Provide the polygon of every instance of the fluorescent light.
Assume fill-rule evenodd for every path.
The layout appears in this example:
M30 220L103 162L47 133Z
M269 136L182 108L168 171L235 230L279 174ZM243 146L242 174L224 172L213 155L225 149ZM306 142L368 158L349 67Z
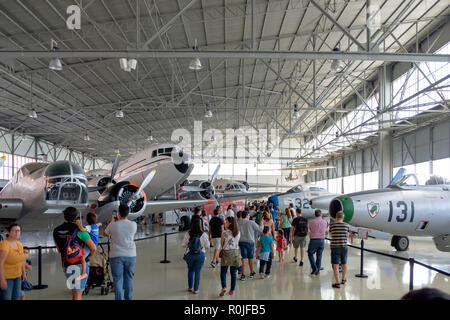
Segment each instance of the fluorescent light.
M338 73L342 72L345 66L343 62L342 61L338 59L334 59L332 62L331 67L331 71L334 73ZM337 53L340 52L339 48L334 48L333 51Z
M90 137L87 133L84 137L84 141L90 141Z
M131 70L135 70L137 66L137 61L136 59L132 59L128 60L125 58L120 58L119 61L121 69L127 72L131 72Z
M131 59L129 60L128 61L128 67L132 69L133 70L135 70L137 65L137 60L135 59Z
M202 65L200 60L197 58L196 58L192 60L189 65L189 69L192 70L200 70L202 69Z
M298 110L298 106L296 103L294 106L294 112L293 117L296 119L300 118L300 115Z

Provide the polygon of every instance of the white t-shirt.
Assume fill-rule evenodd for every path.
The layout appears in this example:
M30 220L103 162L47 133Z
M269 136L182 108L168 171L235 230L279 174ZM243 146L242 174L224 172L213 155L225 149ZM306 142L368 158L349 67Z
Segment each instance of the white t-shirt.
M235 214L233 210L231 209L227 210L226 218L227 217L235 217Z
M239 249L239 246L240 232L234 237L232 236L232 232L229 230L224 230L223 232L223 236L225 240L222 249L225 250Z
M135 222L127 220L120 220L111 223L106 227L105 231L108 236L110 236L110 251L109 256L110 258L119 257L136 257L136 248L134 240L134 237L137 230L137 225Z
M200 236L200 240L202 247L202 252L206 253L206 251L205 249L210 247L209 236L207 232L203 233L201 237ZM190 238L189 233L188 231L185 235L185 236L182 243L182 247L187 248ZM189 252L189 249L187 249L186 253Z

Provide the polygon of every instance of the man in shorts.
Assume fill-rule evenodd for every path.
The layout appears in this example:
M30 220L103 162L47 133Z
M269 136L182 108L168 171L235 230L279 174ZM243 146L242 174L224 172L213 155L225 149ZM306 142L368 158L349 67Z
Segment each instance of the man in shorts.
M71 265L67 263L65 256L65 251L68 241L67 236L71 236L76 233L76 239L81 246L83 247L87 246L92 254L97 250L96 246L90 237L88 231L80 231L76 223L76 220L80 219L80 213L75 207L68 207L63 212L65 222L54 229L53 234L54 241L57 249L60 254L63 265L63 270L65 275L68 280L66 283L72 291L72 300L81 300L82 296L88 277L86 277L80 280L76 279L82 272L82 263ZM85 254L86 268L86 273L89 274L89 259Z
M243 211L241 214L242 219L238 221L240 233L239 246L241 254L242 260L242 270L240 280L245 282L245 260L247 259L249 264L250 272L250 278L254 278L255 274L253 266L253 261L255 249L255 234L257 238L258 233L261 233L263 229L263 225L258 226L255 221L249 220L249 215L247 211Z
M213 213L213 217L211 219L209 223L209 231L208 229L209 234L210 242L214 247L214 249L213 258L211 262L211 267L215 268L218 263L219 259L219 252L221 248L221 236L224 229L224 224L223 220L219 217L219 208L215 208Z
M345 284L346 282L347 264L346 266L348 249L347 244L347 240L348 236L349 228L347 224L343 222L344 218L344 215L342 211L338 211L336 214L336 222L329 225L329 232L331 236L330 249L331 247L331 260L335 281L332 285L333 288L340 288L340 284ZM342 281L339 281L339 265L342 265Z
M290 235L290 243L293 243L294 251L294 257L293 259L296 264L297 258L298 249L300 246L300 261L299 266L303 266L303 260L305 252L306 243L306 239L308 231L308 222L306 218L302 217L301 209L297 207L296 212L296 216L290 225L292 225Z

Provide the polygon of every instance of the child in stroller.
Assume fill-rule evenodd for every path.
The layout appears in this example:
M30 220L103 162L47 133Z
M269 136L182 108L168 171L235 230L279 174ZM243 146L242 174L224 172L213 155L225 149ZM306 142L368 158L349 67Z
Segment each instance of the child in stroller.
M107 295L112 287L113 289L113 284L109 269L109 262L107 254L104 249L102 244L99 244L95 253L90 256L90 263L89 276L85 287L84 294L87 295L91 289L97 287L101 287L101 295Z

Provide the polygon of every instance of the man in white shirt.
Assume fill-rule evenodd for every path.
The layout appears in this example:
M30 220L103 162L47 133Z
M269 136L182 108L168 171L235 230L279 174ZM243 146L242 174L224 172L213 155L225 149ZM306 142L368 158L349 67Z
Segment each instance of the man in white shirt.
M128 220L129 206L121 204L119 207L119 212L116 221L112 215L108 225L102 234L110 237L110 250L109 255L112 274L114 280L115 296L115 300L122 300L122 290L125 290L124 296L125 300L132 300L133 282L133 273L136 260L136 248L134 240L134 237L137 230L137 223Z

